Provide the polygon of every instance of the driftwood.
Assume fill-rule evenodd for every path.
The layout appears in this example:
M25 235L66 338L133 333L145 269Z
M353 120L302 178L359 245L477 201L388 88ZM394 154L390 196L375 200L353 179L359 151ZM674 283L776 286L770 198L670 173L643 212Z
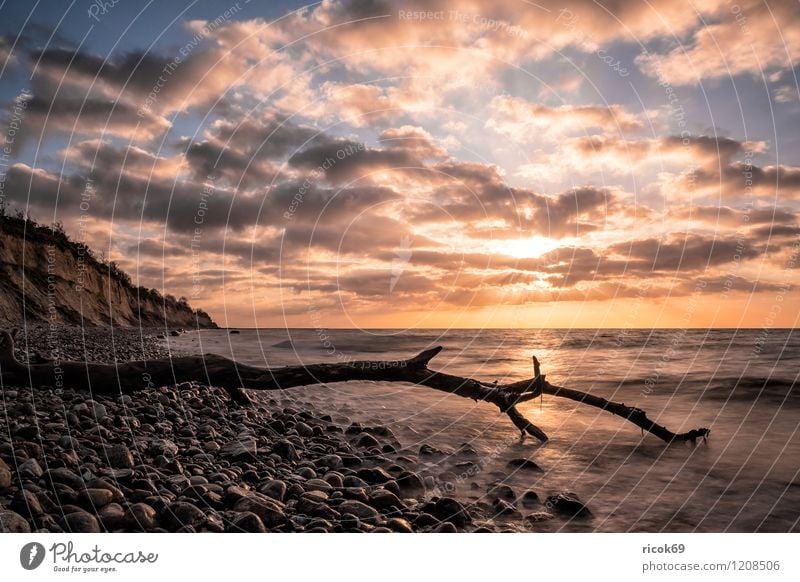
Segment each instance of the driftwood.
M529 434L544 442L549 437L519 412L517 405L545 394L566 398L604 410L627 420L667 442L696 440L709 434L711 430L703 428L677 434L649 419L645 411L583 392L550 384L540 372L540 362L533 356L534 376L529 379L506 384L492 384L431 370L427 365L443 348L437 347L426 350L407 360L369 361L293 366L278 368L260 368L242 364L218 355L211 354L109 364L78 362L55 362L25 365L16 360L13 346L14 334L0 329L0 387L11 386L61 386L93 393L111 395L191 381L225 388L239 403L248 403L249 399L243 389L258 390L279 390L308 385L353 381L374 381L405 382L493 404L506 414L523 435Z

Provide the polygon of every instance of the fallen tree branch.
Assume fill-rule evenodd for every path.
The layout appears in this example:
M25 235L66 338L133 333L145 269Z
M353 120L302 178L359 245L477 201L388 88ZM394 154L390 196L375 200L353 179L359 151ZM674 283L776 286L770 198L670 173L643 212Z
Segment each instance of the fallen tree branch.
M242 389L263 390L279 390L308 385L353 381L374 381L405 382L496 405L524 435L528 434L544 442L549 437L519 412L517 405L545 394L566 398L604 410L627 420L667 442L680 441L694 441L709 434L710 429L702 428L677 434L650 420L644 411L582 392L550 384L540 372L540 362L533 357L534 378L507 384L491 384L428 369L428 364L443 348L437 347L426 350L407 360L365 361L266 368L250 366L213 354L107 364L80 362L54 362L25 365L16 360L14 353L14 334L0 329L0 386L64 387L111 395L184 382L195 381L224 388L239 402L245 403L250 401Z

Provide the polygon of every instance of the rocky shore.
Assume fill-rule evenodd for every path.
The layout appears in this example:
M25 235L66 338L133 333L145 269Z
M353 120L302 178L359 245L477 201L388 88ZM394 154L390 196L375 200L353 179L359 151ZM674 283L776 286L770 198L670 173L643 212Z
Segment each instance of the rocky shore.
M488 491L469 497L450 496L441 474L420 463L420 458L445 460L449 454L426 445L412 451L404 448L388 427L337 422L319 406L300 402L288 392L255 394L255 405L244 408L231 401L224 390L191 383L109 398L70 390L3 388L0 416L0 531L21 532L165 532L478 532L535 530L542 521L590 518L592 512L572 493L545 495L532 490L517 491L497 480ZM45 358L103 361L166 357L167 351L157 331L115 330L113 340L104 329L31 329L17 343L18 359L34 361ZM465 444L453 471L466 470L480 462ZM518 459L510 464L509 471L541 471L532 460Z

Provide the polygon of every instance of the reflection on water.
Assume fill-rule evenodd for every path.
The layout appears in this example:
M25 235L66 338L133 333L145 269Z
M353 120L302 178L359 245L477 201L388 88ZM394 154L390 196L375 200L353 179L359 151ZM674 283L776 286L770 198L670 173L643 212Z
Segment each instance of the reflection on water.
M710 425L713 435L705 444L666 446L653 436L642 436L637 427L601 411L551 396L522 406L523 412L552 437L546 447L515 439L516 429L495 408L424 388L388 383L358 383L286 390L284 397L331 414L335 419L387 424L409 450L416 451L423 442L450 451L468 442L479 453L481 471L462 477L459 455L428 462L431 470L452 482L460 495L477 500L494 480L503 479L518 492L531 489L542 495L563 490L575 491L593 510L596 518L585 523L552 521L536 524L536 530L671 531L798 531L800 515L800 439L797 432L800 401L796 385L800 359L800 334L785 330L709 330L419 330L400 332L393 330L326 330L323 338L316 330L244 330L236 336L216 329L169 340L175 349L219 353L253 365L277 366L362 359L404 358L435 344L446 348L430 365L435 369L502 383L532 376L531 354L536 353L550 382L583 390L648 410L650 417L676 431ZM521 457L530 457L546 470L543 474L507 469L508 460Z

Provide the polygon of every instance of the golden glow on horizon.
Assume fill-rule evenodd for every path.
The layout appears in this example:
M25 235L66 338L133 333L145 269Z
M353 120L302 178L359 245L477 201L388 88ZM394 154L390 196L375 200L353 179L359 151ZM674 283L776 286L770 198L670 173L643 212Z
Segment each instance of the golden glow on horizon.
M490 253L501 254L521 259L528 258L537 258L561 246L562 242L551 238L538 236L534 236L526 239L494 240L489 242L487 246Z

